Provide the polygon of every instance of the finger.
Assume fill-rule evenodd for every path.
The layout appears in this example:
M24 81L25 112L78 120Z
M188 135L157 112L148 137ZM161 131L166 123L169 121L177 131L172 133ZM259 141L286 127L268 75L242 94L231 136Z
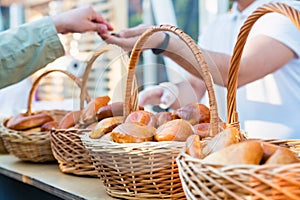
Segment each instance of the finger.
M136 40L135 38L122 38L110 35L104 34L102 34L101 37L105 38L105 42L109 44L113 44L117 45L121 47L126 51L131 51Z
M128 38L129 37L134 37L139 36L146 31L149 27L149 26L144 25L140 25L129 29L123 30L122 29L119 33L120 37Z

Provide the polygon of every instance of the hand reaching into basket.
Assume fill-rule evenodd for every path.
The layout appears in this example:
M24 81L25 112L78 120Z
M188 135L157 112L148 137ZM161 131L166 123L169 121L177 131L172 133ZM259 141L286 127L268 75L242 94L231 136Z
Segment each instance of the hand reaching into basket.
M100 34L100 35L105 42L109 44L113 44L117 45L121 47L126 51L131 51L139 37L148 29L152 27L154 25L152 25L141 24L137 26L132 28L122 30L117 33L110 34L109 32L104 32ZM145 45L145 49L149 49L157 47L163 42L165 34L161 33L155 33L151 38L149 42Z

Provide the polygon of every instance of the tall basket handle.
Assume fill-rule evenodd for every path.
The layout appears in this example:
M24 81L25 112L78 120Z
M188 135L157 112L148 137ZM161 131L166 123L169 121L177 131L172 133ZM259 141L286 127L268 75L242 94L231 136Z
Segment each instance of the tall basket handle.
M41 79L50 73L56 72L60 72L66 75L70 78L75 81L76 84L80 87L83 92L85 100L88 102L90 101L90 97L88 93L86 88L84 86L84 89L81 80L77 78L77 77L70 73L66 71L58 69L52 69L54 70L50 70L46 71L39 76L33 83L29 94L27 108L27 114L28 116L32 115L32 103L35 92Z
M125 67L127 64L129 59L127 54L126 53L121 47L111 44L108 44L94 52L90 59L88 60L85 71L82 77L82 87L85 88L87 87L87 82L90 72L92 68L93 64L98 57L103 54L113 50L117 50L120 51L121 55L121 60ZM80 107L84 107L84 95L85 97L84 91L81 91L80 96ZM137 94L136 97L137 99Z
M283 3L270 3L264 5L260 7L251 14L244 23L240 30L237 41L234 48L233 55L231 59L229 72L228 77L228 85L227 87L228 91L227 96L227 115L228 123L240 128L240 126L238 118L238 114L236 110L236 97L238 78L240 63L241 58L246 41L250 31L255 22L262 16L267 13L276 12L284 15L290 19L296 26L300 31L300 12L290 6Z
M202 77L206 85L209 97L210 111L210 126L211 124L210 132L210 136L215 136L219 131L220 133L218 124L219 122L218 112L216 99L213 86L213 81L206 62L199 47L189 35L179 28L171 25L161 25L150 28L142 34L135 44L130 57L127 76L126 83L124 110L125 118L131 112L137 109L137 103L131 95L133 90L133 79L138 59L145 43L153 33L163 31L171 32L178 36L189 47L197 61L198 65L196 69L184 67L187 71L196 76Z

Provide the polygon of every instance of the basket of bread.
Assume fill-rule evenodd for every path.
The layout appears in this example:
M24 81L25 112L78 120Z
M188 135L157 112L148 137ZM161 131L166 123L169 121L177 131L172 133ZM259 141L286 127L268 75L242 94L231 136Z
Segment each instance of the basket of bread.
M59 124L60 121L68 111L66 110L46 110L32 111L32 103L34 96L36 90L42 78L50 73L59 72L64 74L71 78L81 88L81 81L76 77L70 73L66 71L57 69L53 69L44 72L33 82L28 99L27 110L26 112L4 119L1 123L1 135L4 142L5 146L9 153L15 156L24 161L39 162L46 162L55 161L55 158L53 156L50 143L50 135L49 133L52 128L56 128Z
M280 3L270 3L262 6L252 13L241 28L231 61L231 64L229 72L227 104L228 120L225 130L219 133L211 139L206 141L202 141L196 136L188 138L185 149L181 151L177 159L177 162L182 183L187 199L300 199L300 140L255 139L239 138L241 132L236 109L236 95L239 64L244 46L250 30L252 26L258 18L267 13L273 12L277 12L289 17L298 28L300 28L300 13L288 5Z
M99 116L96 112L100 109L105 109L111 100L110 96L97 96L85 105L85 94L83 88L87 88L87 82L89 75L94 63L101 55L109 53L113 57L115 53L118 55L122 55L121 59L126 59L126 55L121 48L114 45L106 45L101 47L96 51L95 51L87 63L82 79L82 89L80 93L80 110L75 110L66 114L62 119L61 126L51 130L50 135L52 151L55 158L58 161L60 170L64 173L83 176L97 177L97 173L90 157L89 152L82 143L80 136L90 131L99 121Z
M200 50L194 41L185 33L180 29L174 26L166 25L161 25L150 28L142 34L136 43L131 53L128 66L124 102L120 102L110 103L109 105L98 110L99 122L91 132L80 135L83 143L89 151L94 165L102 182L106 188L106 192L113 197L129 199L184 199L185 197L178 172L178 168L176 162L176 157L185 144L187 137L195 133L195 126L202 124L203 133L205 128L210 127L210 131L206 136L211 136L217 133L221 129L212 81L209 71ZM183 42L183 44L189 46L198 64L197 69L186 69L204 78L209 95L210 108L202 104L195 103L186 105L174 111L154 113L146 110L142 107L138 106L138 94L135 80L134 78L136 66L143 47L152 34L160 32L170 32L179 37Z

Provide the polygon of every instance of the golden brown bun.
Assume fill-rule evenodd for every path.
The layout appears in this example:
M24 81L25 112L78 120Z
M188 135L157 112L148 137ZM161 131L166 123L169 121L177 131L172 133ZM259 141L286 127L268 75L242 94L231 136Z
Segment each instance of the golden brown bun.
M41 131L49 131L53 129L57 129L59 125L59 122L55 121L51 121L47 122L41 126Z
M29 116L25 114L20 114L10 119L9 120L6 125L9 128L15 130L24 130L42 126L44 124L47 122L55 120L49 114L45 113L37 113L39 114L34 114Z
M193 126L194 128L194 134L198 135L199 137L200 135L200 139L201 139L205 138L209 136L210 124L211 123L199 123L201 124L197 124Z
M227 165L236 164L253 164L258 165L260 162L263 156L263 151L261 147L261 145L259 141L253 141L249 140L249 141L240 142L240 143L233 144L213 153L204 158L203 161L204 163L215 164Z
M157 126L160 126L165 123L174 119L176 119L176 116L174 115L170 112L160 112L155 114L157 119Z
M81 123L84 124L89 124L94 122L97 121L96 116L97 111L102 107L108 105L109 100L110 102L110 97L108 96L101 96L92 100L83 111L81 119Z
M186 145L186 153L195 158L201 159L204 158L204 154L203 156L201 152L201 146L200 137L201 136L193 134L195 135L191 135L187 138Z
M99 109L97 112L97 120L100 121L103 119L110 117L121 116L123 116L123 102L114 102L112 103L107 105L100 108ZM144 110L144 107L140 106L139 105L139 110Z
M210 137L210 123L199 123L201 124L197 124L193 126L194 128L194 134L195 134L199 135L201 139L203 139L209 137ZM220 130L222 130L226 129L226 124L227 123L219 121L219 126Z
M210 112L209 108L202 104L193 103L182 107L174 111L174 115L178 116L178 118L184 119L188 121L193 125L195 125L201 123L209 123L210 121Z
M123 114L123 102L116 102L109 104L98 109L97 114L97 120L100 121L103 119L110 117L117 116L122 116Z
M67 129L73 127L79 122L81 115L81 111L73 111L69 112L63 117L59 123L59 126L58 127L62 129Z
M186 141L189 136L192 135L193 135L193 128L191 124L187 121L182 119L177 119L167 122L159 127L157 129L156 133L154 137L156 141L160 142L161 141Z
M157 120L156 116L152 113L147 111L139 110L131 113L126 117L125 122L125 123L130 122L138 122L146 125L149 126L157 127Z
M95 139L100 138L107 133L112 131L112 130L123 122L124 118L123 116L115 116L117 117L112 117L106 118L97 123L97 124L91 132L89 136L90 138Z
M138 143L150 141L153 141L153 136L156 130L157 129L151 126L147 126L141 123L135 122L127 122L129 123L124 123L119 125L111 131L111 136L114 142L123 143Z
M268 165L275 164L288 164L300 162L299 158L297 158L297 156L292 151L287 148L283 147L279 147L269 158L265 163L266 164L270 164Z
M205 155L215 152L228 146L232 144L237 143L241 141L240 134L238 129L234 127L229 127L219 133L211 139L207 141L206 145L203 147L202 152Z
M262 161L263 164L264 162L265 164L266 160L268 160L271 155L273 155L280 146L268 143L269 142L261 142L261 144L264 154Z

